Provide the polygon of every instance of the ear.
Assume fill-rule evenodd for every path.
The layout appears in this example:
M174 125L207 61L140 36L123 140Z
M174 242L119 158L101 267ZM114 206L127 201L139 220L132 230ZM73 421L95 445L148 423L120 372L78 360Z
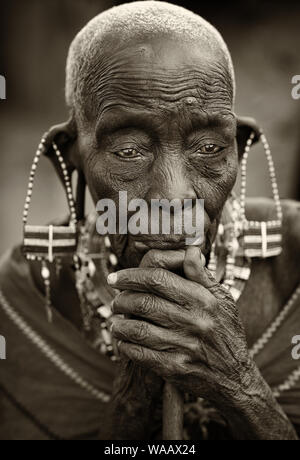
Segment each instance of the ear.
M63 179L61 168L53 147L53 143L55 143L64 159L66 165L70 176L76 168L76 158L78 158L77 145L76 141L77 139L77 129L75 123L70 119L69 121L59 124L55 125L46 133L45 133L43 137L45 141L45 149L44 153L50 160L54 166L60 178Z
M44 155L50 159L63 185L65 186L63 171L52 144L55 143L59 150L65 162L70 179L75 170L78 172L78 181L76 193L76 204L77 218L81 220L84 216L85 191L86 185L83 170L81 164L77 141L77 128L75 123L72 118L66 122L53 126L43 137L45 141L45 148Z
M261 131L255 119L248 117L237 117L237 141L239 158L242 159L245 150L246 144L252 132L254 132L255 136L252 144L257 143L261 135Z

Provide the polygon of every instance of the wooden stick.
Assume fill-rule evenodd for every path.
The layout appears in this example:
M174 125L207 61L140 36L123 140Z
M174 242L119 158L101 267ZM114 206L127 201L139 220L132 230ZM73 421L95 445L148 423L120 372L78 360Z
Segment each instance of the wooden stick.
M183 440L183 412L184 408L183 397L179 390L176 387L169 383L165 383L163 395L163 440Z

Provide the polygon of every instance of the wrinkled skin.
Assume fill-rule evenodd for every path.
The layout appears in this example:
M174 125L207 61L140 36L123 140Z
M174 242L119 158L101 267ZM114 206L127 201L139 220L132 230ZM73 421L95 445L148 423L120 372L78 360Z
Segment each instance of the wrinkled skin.
M84 167L86 179L95 203L103 196L118 201L118 190L127 190L129 202L133 198L155 199L170 199L201 198L205 200L207 246L209 246L216 227L216 222L236 178L238 163L236 144L236 122L232 109L232 88L226 67L222 60L213 64L202 49L180 46L176 47L167 41L162 45L160 39L150 44L133 45L109 57L104 61L108 71L96 81L99 92L99 112L95 123L86 124L78 139L80 152L84 154ZM141 258L135 247L135 241L143 242L148 247L184 247L183 236L173 235L143 236L125 242L115 238L114 248L125 266L137 266ZM205 145L214 144L216 152L204 152ZM124 154L125 149L132 149L132 154Z
M205 267L205 259L198 248L190 247L185 251L172 251L150 250L143 259L139 269L129 269L118 272L109 278L110 284L122 290L113 303L114 314L126 315L122 317L116 316L110 321L114 336L119 340L119 348L123 355L147 369L156 373L191 395L207 399L227 418L233 436L239 439L294 439L296 436L287 418L273 398L272 393L264 381L249 354L244 330L235 304L229 293L217 283ZM157 379L152 378L153 392L153 400L158 397L154 390L159 388ZM172 270L183 268L184 277L171 273L168 269ZM261 424L261 417L267 409L268 415L264 415L265 426ZM149 413L156 413L151 407Z
M72 152L72 160L77 168L82 170L95 203L104 196L117 201L119 190L128 190L128 201L134 198L150 199L155 198L200 198L205 200L205 240L201 248L186 248L183 237L169 235L110 238L124 268L110 283L123 291L114 302L114 314L126 314L124 318L117 316L112 320L113 334L120 343L122 358L122 370L115 384L115 393L110 416L112 431L108 436L122 439L143 438L150 434L147 425L153 414L162 386L162 378L169 380L192 395L206 398L214 404L228 420L237 439L288 439L296 437L292 427L275 400L249 355L244 331L235 305L232 299L204 268L205 261L200 251L207 256L222 209L235 182L238 168L237 125L232 109L232 84L223 57L217 53L214 57L205 46L173 45L166 38L128 46L106 55L101 62L101 73L95 63L93 75L95 89L93 104L86 107L86 121L73 120L69 135L71 139L75 128L76 134Z
M200 397L204 397L214 402L218 400L220 394L226 395L226 391L236 392L241 387L250 383L245 381L249 377L248 373L251 366L243 328L238 316L236 307L229 294L215 281L204 267L205 261L201 257L199 249L195 247L189 247L186 251L178 252L167 251L163 254L157 250L151 250L143 259L140 268L121 271L115 276L110 276L116 278L114 286L122 290L113 303L114 313L126 315L125 319L116 315L111 321L113 333L117 339L121 340L120 349L130 358L160 373L164 378L169 379L186 391ZM167 268L176 264L183 266L185 278L169 272ZM130 315L137 319L130 319L126 316ZM231 335L235 333L234 344Z

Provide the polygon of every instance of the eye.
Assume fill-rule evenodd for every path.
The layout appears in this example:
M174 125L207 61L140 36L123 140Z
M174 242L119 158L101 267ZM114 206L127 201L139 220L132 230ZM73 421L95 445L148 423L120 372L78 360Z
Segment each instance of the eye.
M122 158L129 159L136 158L140 157L140 154L136 149L132 148L125 148L127 149L122 149L118 151L114 152L114 154Z
M198 149L198 152L205 154L210 154L212 155L217 153L223 150L223 147L221 147L215 144L209 143L211 144L206 144L200 147L200 149Z

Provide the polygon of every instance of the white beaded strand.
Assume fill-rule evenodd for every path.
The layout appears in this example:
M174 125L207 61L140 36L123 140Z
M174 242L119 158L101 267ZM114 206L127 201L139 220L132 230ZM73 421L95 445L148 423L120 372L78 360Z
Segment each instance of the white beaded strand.
M30 174L26 197L25 202L23 213L23 222L24 226L27 225L29 209L30 207L33 189L34 185L34 181L37 167L37 165L40 159L42 153L45 148L45 144L46 140L43 138L40 143L39 145L32 164Z
M266 138L265 134L261 131L261 136L260 138L262 142L265 152L266 157L267 159L270 177L271 181L273 196L275 203L277 215L278 223L281 224L282 222L283 217L282 208L280 200L279 191L276 176L275 168L274 163L271 152L270 147Z
M282 392L291 390L297 383L299 381L300 377L300 365L295 371L291 373L289 377L284 381L284 383L274 388L273 389L273 394L276 398L280 397Z
M274 162L272 156L269 144L264 133L261 130L260 135L260 139L263 145L264 150L268 165L268 168L271 182L273 198L275 203L277 218L278 219L271 222L268 222L268 226L272 225L273 226L281 225L283 217L282 208L280 200L278 185L276 177ZM250 149L253 144L255 136L255 132L252 132L246 144L245 150L241 164L241 193L240 197L241 209L241 215L244 222L247 222L245 210L246 206L247 173L247 166L249 155ZM251 226L257 226L261 224L261 222L248 222Z
M61 167L63 174L65 185L68 203L69 205L71 222L75 227L77 223L77 221L75 203L73 195L71 183L68 172L67 167L61 154L56 144L53 141L52 145L57 157Z
M255 137L255 133L253 131L247 141L244 154L241 163L241 183L240 204L240 211L241 219L246 222L245 206L246 208L246 201L247 179L247 166L249 155L249 153Z
M250 352L252 358L258 355L267 344L279 328L300 296L300 284L288 302L275 319L269 327L261 337L254 345L251 349Z

